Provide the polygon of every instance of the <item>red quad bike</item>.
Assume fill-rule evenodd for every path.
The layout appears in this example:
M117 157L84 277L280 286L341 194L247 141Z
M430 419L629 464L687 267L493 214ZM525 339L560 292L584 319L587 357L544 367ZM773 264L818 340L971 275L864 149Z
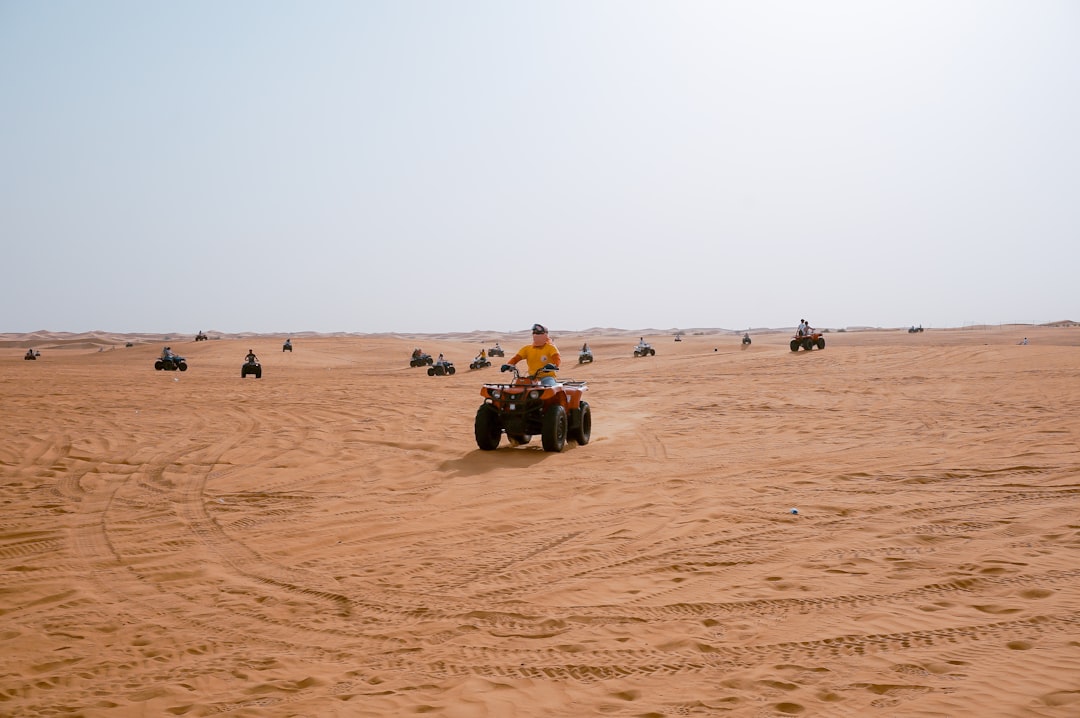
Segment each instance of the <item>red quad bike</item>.
M513 382L508 384L486 384L480 389L485 402L477 410L474 427L477 444L481 450L490 451L498 448L502 434L505 433L512 446L527 444L533 435L540 434L544 451L561 453L568 438L580 445L588 444L591 436L591 412L588 403L581 399L587 388L586 382L569 380L546 386L535 376L521 376L514 365L504 364L500 370L514 372ZM556 366L548 364L541 371L558 371Z
M811 352L815 347L821 350L825 348L825 340L820 332L813 331L812 333L802 336L793 337L790 343L790 350L795 353L801 348Z

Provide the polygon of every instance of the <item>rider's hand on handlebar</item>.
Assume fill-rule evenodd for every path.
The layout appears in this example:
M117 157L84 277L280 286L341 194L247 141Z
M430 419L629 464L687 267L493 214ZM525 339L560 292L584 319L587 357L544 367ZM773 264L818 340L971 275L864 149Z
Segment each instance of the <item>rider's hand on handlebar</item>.
M514 369L514 365L510 364L503 364L501 367L501 371L504 372L511 371Z

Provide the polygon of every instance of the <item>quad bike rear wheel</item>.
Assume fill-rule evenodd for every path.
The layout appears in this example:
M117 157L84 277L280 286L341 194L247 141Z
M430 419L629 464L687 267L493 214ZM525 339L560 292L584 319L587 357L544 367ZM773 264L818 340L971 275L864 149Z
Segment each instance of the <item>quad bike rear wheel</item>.
M582 401L578 410L575 410L578 415L575 427L571 432L571 438L580 446L587 445L591 437L591 410L587 402Z
M565 446L568 422L565 409L560 405L553 405L544 413L542 431L542 442L544 450L550 452L561 452Z

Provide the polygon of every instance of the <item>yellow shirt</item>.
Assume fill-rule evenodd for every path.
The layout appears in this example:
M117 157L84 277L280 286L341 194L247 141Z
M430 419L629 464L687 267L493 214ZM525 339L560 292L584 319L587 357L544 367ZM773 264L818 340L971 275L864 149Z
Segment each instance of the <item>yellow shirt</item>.
M540 368L547 364L561 365L561 357L557 348L550 341L540 348L530 345L521 348L509 363L514 364L524 359L527 363L529 375L536 375ZM537 376L555 376L554 372L542 372Z

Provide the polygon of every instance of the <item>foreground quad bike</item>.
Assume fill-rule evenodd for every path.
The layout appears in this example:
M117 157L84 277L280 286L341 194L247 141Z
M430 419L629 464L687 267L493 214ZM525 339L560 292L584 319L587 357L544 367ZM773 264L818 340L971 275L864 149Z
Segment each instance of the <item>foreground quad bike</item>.
M820 350L825 348L825 340L820 332L814 332L804 336L797 336L793 338L790 343L790 348L792 352L796 352L801 348L811 352L815 347Z
M257 361L246 361L243 365L241 371L241 377L245 379L248 374L252 375L257 379L261 378L262 371L260 363Z
M441 363L436 363L428 368L427 372L429 376L438 376L451 375L455 374L455 368L452 363L453 362L445 361Z
M413 356L410 361L410 366L414 367L431 366L434 361L430 354L422 353L419 355Z
M535 376L521 376L514 365L502 365L502 371L512 371L515 377L510 384L486 384L480 389L485 402L477 410L474 427L476 442L481 450L490 451L498 448L502 434L505 433L512 446L527 444L535 434L541 435L543 450L550 452L561 452L569 438L579 445L587 445L591 436L591 411L588 403L581 399L587 389L586 382L568 380L548 386ZM548 364L540 371L557 372L556 366Z
M174 355L167 358L158 358L155 362L154 366L155 370L173 371L178 370L183 372L187 370L188 366L184 357Z

